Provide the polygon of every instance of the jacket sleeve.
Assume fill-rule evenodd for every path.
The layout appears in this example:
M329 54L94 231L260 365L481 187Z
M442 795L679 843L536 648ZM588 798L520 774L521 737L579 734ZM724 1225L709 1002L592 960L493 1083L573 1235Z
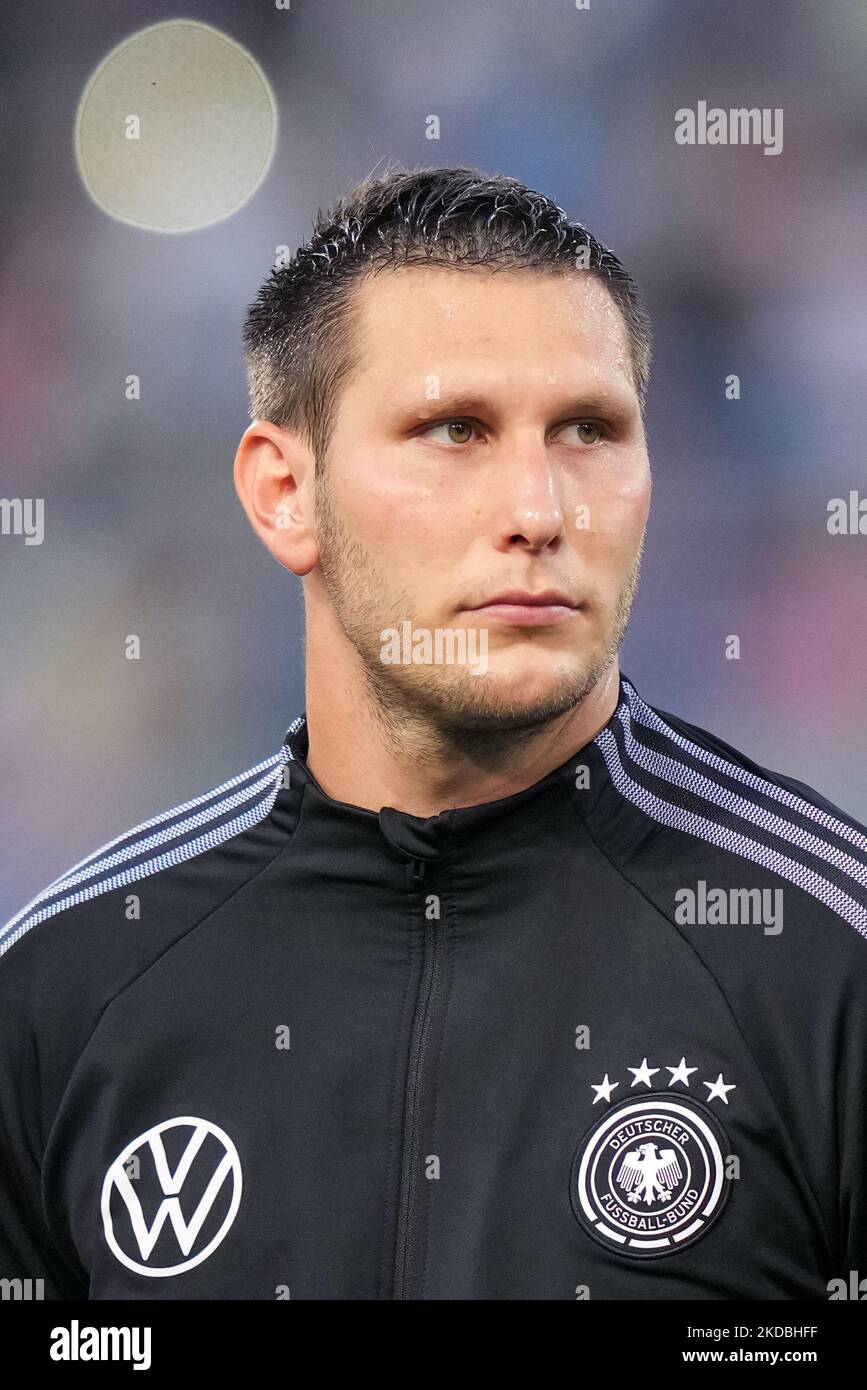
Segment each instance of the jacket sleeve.
M38 997L31 974L22 970L21 946L13 946L0 960L0 1277L4 1298L87 1299L88 1289L82 1270L75 1271L57 1246L46 1220L41 1191L41 1164L45 1133L43 1085L46 1058L40 1055L40 1020L34 1008Z
M856 1271L858 1281L865 1280L862 1296L867 1296L867 943L864 943L862 970L852 979L852 996L849 1008L844 1011L846 1022L838 1053L841 1063L837 1068L836 1086L838 1107L840 1216L844 1267L839 1273L846 1278Z

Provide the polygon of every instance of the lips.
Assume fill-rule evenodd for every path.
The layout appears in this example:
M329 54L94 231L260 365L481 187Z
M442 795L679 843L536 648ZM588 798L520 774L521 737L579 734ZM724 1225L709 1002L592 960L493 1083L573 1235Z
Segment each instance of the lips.
M535 607L565 607L571 609L577 607L571 600L560 591L546 590L534 595L524 591L510 591L495 596L476 606L476 610L492 606Z
M517 628L538 628L552 626L569 621L580 607L559 590L547 590L534 593L527 591L513 590L494 596L472 610L481 613L485 623Z

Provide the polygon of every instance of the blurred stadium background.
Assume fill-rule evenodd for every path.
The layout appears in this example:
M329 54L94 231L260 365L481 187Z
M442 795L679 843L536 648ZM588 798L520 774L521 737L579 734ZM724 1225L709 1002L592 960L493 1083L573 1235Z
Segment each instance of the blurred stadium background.
M271 754L304 702L301 587L256 541L234 496L230 466L248 418L240 334L243 315L281 246L308 238L314 213L381 164L469 164L514 175L547 193L615 249L648 293L657 337L648 418L656 487L642 582L621 665L647 701L713 731L762 764L809 782L860 820L867 821L867 536L828 534L828 500L867 487L867 314L867 7L852 0L727 0L595 0L582 12L569 0L293 0L288 11L267 3L77 1L72 7L38 0L5 9L0 120L3 175L0 334L2 496L45 498L45 543L0 536L2 678L0 732L0 922L75 861L138 822L193 797ZM224 31L256 56L277 98L280 134L269 175L233 217L181 236L145 231L109 217L86 195L72 145L77 104L90 75L113 46L143 27L172 18L196 19ZM784 152L767 157L759 147L679 147L674 140L675 111L703 100L720 107L784 108ZM125 634L141 635L142 660L124 659ZM141 376L142 400L125 400L124 378ZM741 376L741 401L724 399L727 374ZM725 660L726 635L740 635L741 660ZM424 139L428 114L440 115L440 141Z

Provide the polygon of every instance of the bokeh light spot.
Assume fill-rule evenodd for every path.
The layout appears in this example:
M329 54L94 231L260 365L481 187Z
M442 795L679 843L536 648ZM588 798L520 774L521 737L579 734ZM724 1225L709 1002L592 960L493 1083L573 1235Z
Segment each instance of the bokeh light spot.
M267 174L274 152L278 122L276 103L268 81L254 57L227 35L208 25L189 20L173 20L145 28L116 46L94 71L83 92L76 117L75 148L79 171L90 198L107 214L135 226L160 232L182 232L200 228L230 216L252 196Z

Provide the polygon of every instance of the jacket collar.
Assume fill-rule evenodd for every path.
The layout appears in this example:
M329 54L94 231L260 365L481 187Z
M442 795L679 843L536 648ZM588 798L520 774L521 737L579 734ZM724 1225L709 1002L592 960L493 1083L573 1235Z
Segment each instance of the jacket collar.
M435 860L447 851L472 842L478 833L522 816L565 789L572 795L580 783L579 768L587 767L588 790L600 791L600 780L608 782L607 768L598 743L621 726L628 713L628 692L636 693L621 671L618 703L609 721L596 736L536 783L507 797L475 805L445 810L429 818L417 817L393 807L385 807L378 812L335 800L318 784L307 763L309 742L306 712L299 716L287 731L284 742L290 752L287 770L288 785L297 796L303 788L304 814L318 820L325 818L348 829L375 831L375 839L381 834L396 852L407 859Z

